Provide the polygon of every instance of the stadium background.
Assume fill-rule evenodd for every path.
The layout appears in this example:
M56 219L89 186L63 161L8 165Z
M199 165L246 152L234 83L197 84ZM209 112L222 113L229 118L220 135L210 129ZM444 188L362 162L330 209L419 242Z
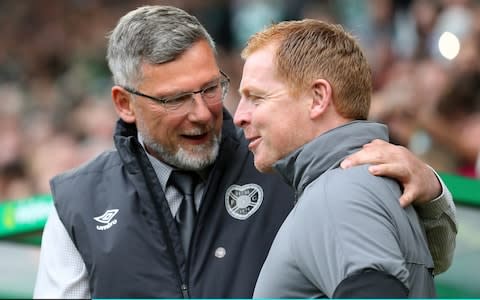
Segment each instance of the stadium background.
M151 1L124 0L0 0L0 244L0 298L31 298L38 260L41 229L51 205L47 180L55 174L78 165L112 146L112 131L116 118L110 99L111 79L105 59L106 34L114 27L118 18L128 11L144 4L166 4L181 7L197 16L217 42L221 67L232 79L232 87L225 104L232 113L236 109L237 89L242 67L239 52L248 36L271 22L308 17L341 23L358 38L371 64L374 81L374 93L370 118L390 125L392 142L406 146L440 172L452 191L458 206L459 232L454 262L450 270L436 278L440 297L480 297L480 280L476 274L480 268L480 165L479 160L480 142L480 1L470 0L216 0Z

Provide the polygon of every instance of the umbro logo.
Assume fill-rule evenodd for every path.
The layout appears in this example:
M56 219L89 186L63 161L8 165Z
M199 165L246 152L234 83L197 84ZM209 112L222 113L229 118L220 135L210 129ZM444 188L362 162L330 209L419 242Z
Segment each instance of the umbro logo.
M113 219L117 213L118 213L119 209L111 209L106 211L103 215L92 218L96 221L106 225L96 225L96 229L100 231L106 230L110 228L117 223L117 219Z

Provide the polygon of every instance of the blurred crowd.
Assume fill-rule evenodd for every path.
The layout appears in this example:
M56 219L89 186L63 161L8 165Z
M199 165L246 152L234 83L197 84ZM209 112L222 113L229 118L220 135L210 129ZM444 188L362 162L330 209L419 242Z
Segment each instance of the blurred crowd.
M110 100L111 77L105 60L106 36L124 13L144 4L162 4L178 6L197 16L214 38L219 49L220 65L232 79L232 87L225 105L234 113L242 64L239 53L249 35L271 23L289 19L314 18L340 23L358 38L371 64L374 83L374 90L370 118L389 125L392 142L407 147L437 170L480 178L480 58L480 2L473 0L324 0L185 0L181 1L95 0L1 0L0 5L0 124L0 201L50 193L48 180L57 173L76 166L92 158L100 152L113 146L112 132L117 118Z

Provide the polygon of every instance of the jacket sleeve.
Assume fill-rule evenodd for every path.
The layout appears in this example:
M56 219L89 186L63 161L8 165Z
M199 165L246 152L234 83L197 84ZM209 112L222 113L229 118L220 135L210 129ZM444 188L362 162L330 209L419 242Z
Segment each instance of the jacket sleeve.
M409 291L403 284L402 282L395 277L385 272L369 269L365 269L344 279L337 287L334 292L332 298L363 298L367 299L372 298L395 298L399 299L404 298L408 298Z
M437 198L421 206L416 206L416 210L426 231L428 246L434 262L434 274L439 274L446 271L451 265L456 244L457 225L455 207L452 196L450 192L438 174L434 171L442 186L442 194Z
M43 232L39 266L34 291L33 298L55 298L64 299L71 298L82 299L90 298L88 280L88 276L85 265L79 253L59 218L55 206L48 219Z

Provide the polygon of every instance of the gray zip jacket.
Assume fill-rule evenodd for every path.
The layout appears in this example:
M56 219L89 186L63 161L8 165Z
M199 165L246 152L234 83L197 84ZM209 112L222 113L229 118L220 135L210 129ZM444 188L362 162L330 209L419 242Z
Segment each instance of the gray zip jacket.
M380 271L394 277L404 285L410 297L434 297L435 293L432 273L433 263L428 247L425 232L413 207L401 208L398 199L401 194L400 186L394 180L371 175L365 165L344 170L339 168L339 164L345 157L359 149L364 144L376 138L388 140L387 128L383 125L364 121L355 121L328 131L275 164L275 169L295 188L298 201L279 231L271 248L256 285L254 297L267 298L296 298L329 297L335 296L336 289L343 281L351 276L367 270ZM373 288L382 289L388 286L378 287L375 282L369 282Z

